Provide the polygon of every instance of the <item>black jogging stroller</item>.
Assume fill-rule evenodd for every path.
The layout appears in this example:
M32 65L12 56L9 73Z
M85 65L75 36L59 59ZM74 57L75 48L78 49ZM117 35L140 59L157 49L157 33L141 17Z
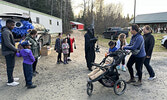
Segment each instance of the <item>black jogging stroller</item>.
M116 51L111 53L106 56L99 64L95 63L92 63L92 65L97 67L98 68L99 68L104 71L105 71L105 72L96 78L92 80L89 78L88 77L87 86L87 93L90 97L92 95L93 89L93 82L97 82L96 81L100 82L103 86L108 87L113 87L114 89L114 93L117 95L121 95L125 92L126 86L126 82L123 80L119 80L120 73L119 75L117 68L116 70L116 66L120 64L121 62L125 57L125 56L131 54L127 51L123 50L118 50ZM108 57L113 57L113 62L110 64L104 65L105 62Z

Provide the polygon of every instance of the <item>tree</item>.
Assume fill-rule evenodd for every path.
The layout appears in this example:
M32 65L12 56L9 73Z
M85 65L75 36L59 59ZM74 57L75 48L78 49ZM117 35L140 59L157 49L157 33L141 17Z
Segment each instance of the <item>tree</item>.
M49 14L53 16L61 18L63 22L63 32L65 33L69 31L70 29L69 25L71 20L74 20L74 17L71 4L71 0L4 0L15 4L16 4L29 8L39 11L44 13Z

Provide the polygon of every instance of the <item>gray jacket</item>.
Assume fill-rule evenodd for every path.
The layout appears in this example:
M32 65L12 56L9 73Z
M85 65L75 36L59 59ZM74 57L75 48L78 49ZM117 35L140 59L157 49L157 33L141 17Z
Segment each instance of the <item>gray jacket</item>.
M15 43L13 35L11 31L11 29L10 31L7 27L3 27L1 30L2 34L1 39L2 37L1 41L2 39L1 45L2 43L2 55L5 56L10 54L14 54L18 51L17 50L15 47Z
M30 34L24 39L28 41L32 44L31 46L31 50L33 54L34 57L37 58L40 56L40 47L38 41L34 38L32 38L32 36Z

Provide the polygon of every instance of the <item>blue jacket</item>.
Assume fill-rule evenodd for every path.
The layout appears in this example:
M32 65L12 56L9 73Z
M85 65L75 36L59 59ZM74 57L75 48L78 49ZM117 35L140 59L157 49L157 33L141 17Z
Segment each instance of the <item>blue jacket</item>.
M140 46L142 46L140 52L136 55L133 56L140 57L145 57L146 55L144 44L144 40L142 35L138 33L137 34L132 36L130 43L130 44L123 48L123 49L128 50L135 50L140 48Z
M109 48L109 53L114 52L118 49L115 47L111 48L113 49Z

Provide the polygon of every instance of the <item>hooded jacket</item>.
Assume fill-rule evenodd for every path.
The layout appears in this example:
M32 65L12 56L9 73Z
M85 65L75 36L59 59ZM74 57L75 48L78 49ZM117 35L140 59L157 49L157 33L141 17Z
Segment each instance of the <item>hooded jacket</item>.
M40 49L38 41L34 38L32 38L32 36L30 34L24 39L30 42L31 44L31 50L32 52L34 57L37 58L40 56Z
M19 52L21 53L16 53L16 56L21 57L23 57L23 63L32 65L35 60L35 59L33 55L31 50L29 49L23 49Z

